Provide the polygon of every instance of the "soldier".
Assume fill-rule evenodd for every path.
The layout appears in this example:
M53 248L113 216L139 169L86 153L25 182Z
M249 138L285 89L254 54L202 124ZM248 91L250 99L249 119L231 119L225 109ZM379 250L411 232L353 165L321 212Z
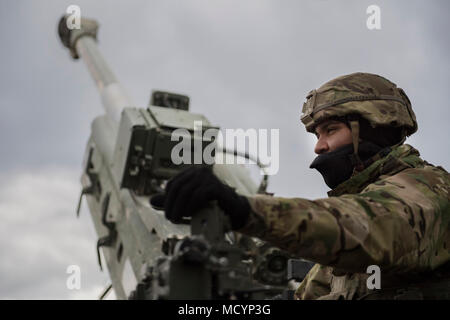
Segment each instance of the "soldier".
M434 166L421 159L417 150L403 141L417 130L417 122L408 98L402 89L381 76L364 73L355 73L331 80L308 94L301 119L308 132L316 133L318 140L314 150L318 155L311 165L321 173L327 185L332 189L325 199L309 200L301 198L285 198L262 195L244 197L225 185L207 168L192 168L180 174L168 183L165 196L156 197L151 201L164 206L166 217L176 224L214 199L230 218L233 230L267 241L297 256L316 263L296 291L297 299L429 299L450 298L450 178L448 172L441 167ZM381 290L370 290L367 285L367 267L375 264L381 269Z

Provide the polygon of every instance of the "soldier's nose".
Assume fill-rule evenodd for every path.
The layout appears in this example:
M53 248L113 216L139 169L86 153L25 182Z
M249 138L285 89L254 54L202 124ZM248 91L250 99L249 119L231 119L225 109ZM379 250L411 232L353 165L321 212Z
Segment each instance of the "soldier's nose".
M321 154L326 153L329 149L329 147L325 140L319 139L316 144L314 150L315 153L317 154Z

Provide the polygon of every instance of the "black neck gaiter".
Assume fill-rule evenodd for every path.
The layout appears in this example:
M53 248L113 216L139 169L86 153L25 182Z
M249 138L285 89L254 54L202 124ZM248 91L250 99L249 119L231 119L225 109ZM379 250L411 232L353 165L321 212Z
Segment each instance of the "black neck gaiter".
M323 177L326 184L332 189L333 189L343 182L349 179L353 173L354 165L352 161L353 149L353 144L348 144L332 152L328 152L317 156L311 164L310 168L318 170ZM359 156L362 162L366 161L380 151L383 148L371 142L367 141L364 141L359 144Z

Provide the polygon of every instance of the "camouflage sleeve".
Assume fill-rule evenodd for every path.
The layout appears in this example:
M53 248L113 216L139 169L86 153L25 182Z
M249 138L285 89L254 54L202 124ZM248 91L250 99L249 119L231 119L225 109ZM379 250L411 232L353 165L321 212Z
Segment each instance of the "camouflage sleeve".
M368 186L362 193L316 200L312 201L300 198L283 198L261 195L248 198L253 211L247 224L240 232L263 239L288 251L294 255L334 268L343 272L366 272L367 266L375 264L387 270L393 270L398 272L421 271L432 269L450 260L450 247L449 224L450 217L449 200L449 180L447 175L413 169L409 169Z

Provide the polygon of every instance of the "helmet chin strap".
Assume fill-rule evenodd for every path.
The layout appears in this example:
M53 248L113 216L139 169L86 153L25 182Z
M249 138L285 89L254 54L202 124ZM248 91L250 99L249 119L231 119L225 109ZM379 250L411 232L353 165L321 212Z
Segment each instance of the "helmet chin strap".
M384 148L383 150L376 154L372 157L364 162L361 159L358 152L359 148L360 125L358 119L349 119L348 122L350 126L352 136L352 140L354 152L352 156L352 161L354 164L354 168L352 176L353 176L364 170L365 168L375 161L385 156L394 148L404 143L406 139L406 130L407 129L403 128L404 132L402 140L396 144L392 146Z
M363 162L361 160L358 153L359 147L359 133L360 129L359 122L358 120L350 120L349 122L351 130L353 146L354 151L353 156L353 160L355 164L354 169L353 175L363 170L364 168Z

